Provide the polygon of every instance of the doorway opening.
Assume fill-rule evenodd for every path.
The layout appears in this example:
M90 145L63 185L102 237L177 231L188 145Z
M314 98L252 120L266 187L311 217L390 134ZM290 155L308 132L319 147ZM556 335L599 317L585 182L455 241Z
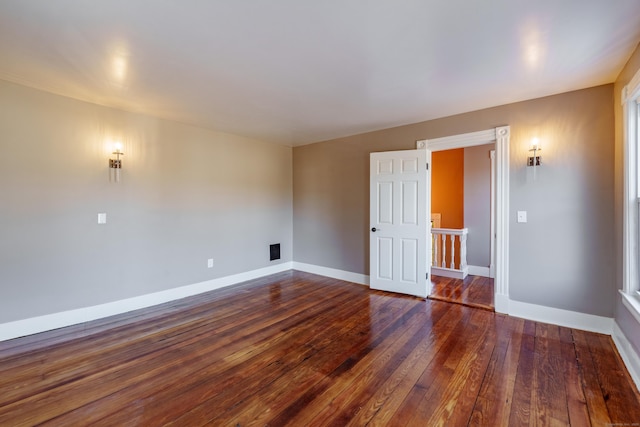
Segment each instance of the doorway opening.
M495 169L494 167L495 143L432 152L431 171L431 232L427 238L431 245L430 280L431 299L456 303L490 310L494 309L493 263L495 258L493 252L496 247L492 243L494 216L493 202Z
M490 269L494 276L494 301L495 311L501 313L508 313L509 294L508 289L508 209L509 173L509 152L510 130L508 125L487 130L427 140L417 141L416 148L425 150L430 162L433 152L476 146L495 143L495 183L491 187L495 189L492 195L495 217L493 222L492 241L496 248L490 252L495 254ZM431 198L431 177L429 176L427 188L428 193L427 197ZM433 285L431 281L428 291L429 296L433 293ZM429 266L431 260L425 260Z

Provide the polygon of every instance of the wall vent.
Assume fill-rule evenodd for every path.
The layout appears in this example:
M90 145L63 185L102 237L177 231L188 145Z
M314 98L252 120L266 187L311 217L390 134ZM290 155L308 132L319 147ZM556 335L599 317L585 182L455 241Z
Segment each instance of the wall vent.
M279 243L277 244L271 244L270 247L270 261L276 260L280 259L280 245Z

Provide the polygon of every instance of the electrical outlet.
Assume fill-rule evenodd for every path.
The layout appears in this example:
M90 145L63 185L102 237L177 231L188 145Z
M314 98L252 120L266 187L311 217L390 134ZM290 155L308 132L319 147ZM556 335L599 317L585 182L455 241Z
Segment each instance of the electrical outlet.
M208 268L212 268L213 267L213 263L214 261L211 257L207 262L207 266Z
M98 213L98 224L106 224L107 220L107 214L105 213Z
M517 211L517 222L520 223L527 223L527 212L525 211Z

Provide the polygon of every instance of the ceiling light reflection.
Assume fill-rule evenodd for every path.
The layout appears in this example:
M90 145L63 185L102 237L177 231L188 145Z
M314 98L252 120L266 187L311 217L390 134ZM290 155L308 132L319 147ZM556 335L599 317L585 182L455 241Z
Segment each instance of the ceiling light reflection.
M114 79L122 83L126 78L128 62L127 63L127 58L120 56L118 57L114 57L112 61L112 75Z
M113 46L109 53L108 57L109 63L108 78L112 85L117 87L124 88L129 72L129 66L130 58L129 51L122 43L116 44L118 45Z
M521 42L522 55L525 63L531 69L537 69L543 64L546 51L546 44L541 32L536 25L527 25L522 33Z

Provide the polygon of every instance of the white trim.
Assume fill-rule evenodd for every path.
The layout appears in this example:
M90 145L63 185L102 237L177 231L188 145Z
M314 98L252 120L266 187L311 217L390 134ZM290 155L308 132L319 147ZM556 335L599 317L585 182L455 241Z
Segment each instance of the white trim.
M490 277L490 268L481 266L468 265L468 274L471 275L486 277Z
M496 154L495 149L490 151L490 255L489 278L495 278L495 244L496 240L495 219L495 203L496 181L496 170L495 166Z
M510 128L507 126L496 128L496 155L497 159L496 170L496 242L495 277L494 281L495 293L495 302L502 296L509 299L509 158ZM496 304L495 309L497 313L508 313Z
M509 300L508 296L500 294L495 294L494 297L494 309L497 313L501 313L508 314L509 312L509 304L510 300Z
M509 315L539 322L548 323L560 326L611 335L613 330L614 319L610 318L550 307L510 300L509 303Z
M640 238L638 226L639 211L638 200L640 193L638 178L638 154L638 142L640 127L638 122L640 94L640 68L627 85L622 89L621 100L623 115L623 239L623 280L621 294L623 304L636 321L640 323L640 300L637 292L640 286L638 269ZM637 351L616 323L614 323L612 338L636 386L640 389L640 359Z
M637 143L632 137L638 133L637 114L638 108L633 98L626 99L625 94L630 89L627 85L623 90L623 125L623 158L624 187L623 192L623 290L628 294L638 289L638 229L637 225L638 211L638 191L636 178L637 174Z
M467 267L463 268L462 270L443 267L439 267L431 266L430 270L432 276L438 276L445 277L462 280L468 275L468 271Z
M294 261L291 268L295 270L316 274L336 279L359 284L369 286L369 275L360 274L332 268L309 264Z
M495 270L495 312L508 314L509 284L509 158L510 126L503 126L487 130L428 140L421 140L416 142L416 148L433 151L438 151L486 144L495 142L496 150L496 218L496 228L495 233L496 239Z
M635 74L628 84L623 88L622 93L621 101L622 105L626 104L628 102L637 98L640 96L640 68Z
M616 322L614 322L612 336L615 345L627 369L637 388L640 389L640 357L632 345Z
M640 71L639 69L629 83L622 90L621 96L623 116L623 232L623 266L622 301L632 315L640 322L640 305L637 294L640 287L640 272L638 268L638 263L640 259L640 238L638 225L639 211L638 203L640 192L638 180L639 175L638 154L638 143L640 127L638 123L640 92Z
M625 293L621 290L619 291L622 297L622 302L629 312L636 320L640 325L640 301L638 297L634 295Z
M98 305L61 312L0 324L0 342L6 340L65 327L115 315L160 304L198 294L229 286L268 275L290 270L292 266L291 261L279 264L233 275L157 292Z
M431 139L417 141L416 146L417 149L422 149L427 148L432 151L440 151L482 145L494 142L496 139L496 130L500 128L486 130Z

